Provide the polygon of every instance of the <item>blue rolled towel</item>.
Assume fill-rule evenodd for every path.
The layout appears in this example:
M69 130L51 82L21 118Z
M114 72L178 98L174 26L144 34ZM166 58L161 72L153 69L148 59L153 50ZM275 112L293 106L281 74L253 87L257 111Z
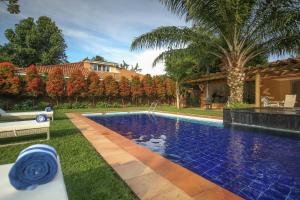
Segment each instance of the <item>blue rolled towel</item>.
M10 170L9 175L9 179L12 186L19 190L31 190L35 188L39 185L45 184L53 180L57 174L58 168L58 163L56 150L52 147L48 145L40 144L35 144L37 145L32 145L28 147L21 151L15 163Z
M38 123L42 122L46 122L48 118L47 115L43 114L40 114L36 116L36 120Z

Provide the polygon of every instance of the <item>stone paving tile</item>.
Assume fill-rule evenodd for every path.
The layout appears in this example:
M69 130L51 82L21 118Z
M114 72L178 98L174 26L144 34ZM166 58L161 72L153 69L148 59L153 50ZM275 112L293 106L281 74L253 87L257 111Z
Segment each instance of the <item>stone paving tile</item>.
M179 193L177 189L173 189L169 191L168 191L158 195L159 196L156 196L150 199L153 200L188 200L195 199L191 197L180 192Z
M213 199L222 200L228 200L226 199L234 200L238 200L242 198L238 196L233 196L229 194L226 190L214 187L214 188L209 189L197 194L198 195L193 196L194 199L199 200L209 200L207 199L215 200Z
M129 162L136 161L137 159L133 156L125 152L121 153L108 156L105 156L104 158L108 164L109 164L113 167L116 167L114 166L125 164Z
M113 166L114 170L121 176L123 180L126 180L143 175L153 172L153 170L142 163L136 160L135 161L131 161L120 165L117 165Z
M160 195L166 194L166 199L172 199L168 197L167 192L175 193L171 196L176 196L180 194L188 199L189 197L184 193L180 190L175 187L168 181L160 176L156 173L148 173L148 174L127 180L124 181L133 189L133 190L140 199L154 199L156 196L158 199L159 195Z

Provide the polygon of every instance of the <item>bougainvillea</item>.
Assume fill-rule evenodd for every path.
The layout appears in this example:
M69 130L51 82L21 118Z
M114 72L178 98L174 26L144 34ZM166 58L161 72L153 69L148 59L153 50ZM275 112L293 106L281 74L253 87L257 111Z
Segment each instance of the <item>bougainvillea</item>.
M56 104L58 105L58 99L64 95L64 77L63 72L60 68L56 68L51 72L49 73L48 80L46 84L46 91L49 97L50 97L56 100Z
M87 84L84 76L80 70L75 70L71 75L68 81L67 82L67 96L75 98L75 101L77 104L79 96L80 97L84 97L86 96L87 88Z
M104 78L105 92L105 93L108 98L109 103L111 99L117 97L119 93L118 82L117 84L116 80L110 75Z
M131 86L131 92L133 101L137 102L136 103L137 105L139 98L143 95L143 91L141 83L139 76L134 76L132 77Z
M33 105L34 103L34 99L43 94L44 90L44 85L43 80L38 73L36 66L32 65L26 69L26 75L25 79L26 81L25 90L28 96L34 97L33 98Z
M88 96L92 99L92 105L95 106L95 98L103 96L104 91L103 88L103 83L101 87L99 87L100 85L100 78L96 72L90 72L87 79L88 93L87 91Z
M122 103L124 106L124 100L128 98L130 95L130 84L129 80L125 77L122 76L120 81L119 84L120 97L122 98Z
M8 62L4 62L0 63L0 94L3 95L17 95L20 91L20 81L19 77L15 75L14 70L14 65Z

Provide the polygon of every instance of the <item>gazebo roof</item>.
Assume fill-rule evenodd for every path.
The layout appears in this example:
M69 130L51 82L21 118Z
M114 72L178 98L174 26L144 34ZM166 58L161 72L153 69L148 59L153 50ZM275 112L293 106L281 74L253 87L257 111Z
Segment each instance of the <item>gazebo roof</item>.
M265 65L259 65L245 69L246 76L246 80L254 80L256 74L260 74L262 78L269 79L276 78L280 78L299 77L300 79L300 56L298 56L294 58L290 58L269 63ZM195 79L186 81L186 83L195 83L214 80L226 79L226 72L222 71L223 72L219 72L203 75Z

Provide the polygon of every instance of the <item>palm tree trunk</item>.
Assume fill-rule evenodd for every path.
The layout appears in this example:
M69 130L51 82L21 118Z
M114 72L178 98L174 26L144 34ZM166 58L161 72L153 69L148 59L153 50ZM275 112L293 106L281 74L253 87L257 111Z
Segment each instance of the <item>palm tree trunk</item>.
M176 90L176 105L177 109L180 109L180 93L179 84L177 80L175 84Z
M227 83L230 89L229 103L243 103L244 86L245 80L245 75L244 68L241 66L238 65L231 67L229 71L228 69Z

